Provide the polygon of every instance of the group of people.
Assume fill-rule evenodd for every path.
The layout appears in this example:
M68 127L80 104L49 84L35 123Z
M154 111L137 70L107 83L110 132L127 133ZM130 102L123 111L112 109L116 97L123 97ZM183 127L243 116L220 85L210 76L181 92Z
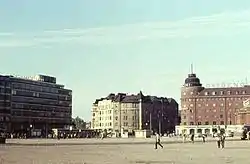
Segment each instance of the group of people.
M217 147L220 148L224 148L225 146L225 139L226 137L224 132L220 130L218 132L213 135L217 138ZM194 133L191 133L190 135L190 139L192 143L194 143L194 139L195 137ZM183 143L185 143L188 136L188 135L184 133L182 136L183 138ZM199 137L202 137L202 140L205 144L206 140L206 136L207 135L203 134Z

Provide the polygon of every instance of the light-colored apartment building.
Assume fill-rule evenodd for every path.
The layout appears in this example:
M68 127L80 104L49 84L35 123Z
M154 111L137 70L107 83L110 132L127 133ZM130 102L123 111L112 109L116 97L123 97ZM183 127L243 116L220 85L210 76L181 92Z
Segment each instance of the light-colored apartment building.
M150 130L155 131L159 129L159 119L161 123L160 129L166 131L168 127L174 129L174 127L178 122L178 106L177 102L173 99L161 98L153 96L144 96L141 92L135 95L130 95L122 93L114 94L110 94L104 98L98 99L93 103L92 112L92 119L91 128L97 130L105 130L116 132L120 132L123 130L127 131L131 133L135 130L141 130L146 129ZM158 114L162 112L162 114Z
M139 110L139 103L132 102L118 101L118 96L112 98L113 94L110 94L107 99L101 99L95 103L93 104L92 113L92 129L105 130L103 129L119 132L122 130L120 129L128 130L130 133L134 130L139 128L139 120L138 116Z

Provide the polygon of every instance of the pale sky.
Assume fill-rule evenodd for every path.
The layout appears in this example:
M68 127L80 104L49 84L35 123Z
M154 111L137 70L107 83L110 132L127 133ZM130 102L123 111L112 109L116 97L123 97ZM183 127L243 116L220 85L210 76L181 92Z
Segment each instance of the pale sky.
M32 76L40 73L57 77L58 82L73 90L73 116L79 116L87 120L91 119L91 106L95 99L105 96L112 92L138 93L141 89L145 95L149 94L159 96L174 97L179 103L180 95L180 88L190 70L190 64L194 63L194 69L203 84L242 82L249 76L250 46L250 0L139 0L75 0L71 1L61 0L44 0L40 1L28 0L1 0L0 5L0 40L1 74L16 74L26 76Z

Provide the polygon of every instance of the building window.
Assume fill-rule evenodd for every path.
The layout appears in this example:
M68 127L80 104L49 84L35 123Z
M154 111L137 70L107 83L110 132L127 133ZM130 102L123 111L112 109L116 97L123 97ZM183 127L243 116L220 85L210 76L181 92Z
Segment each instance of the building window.
M186 95L186 92L183 92L183 95Z
M12 95L16 95L16 90L12 90Z
M208 95L210 93L206 92L205 91L205 95Z
M216 112L216 109L214 109L213 112Z
M117 117L116 115L115 120L118 120L118 116Z
M236 91L236 95L240 94L238 93L240 92Z
M186 125L186 122L184 122L183 125Z
M229 106L233 105L231 104L233 103L229 103Z
M220 94L223 95L224 93L224 91L221 91Z
M215 90L213 93L212 91L212 95L216 95L216 94Z
M198 125L201 125L201 122L198 122Z
M184 114L183 119L186 119L186 115L185 116Z
M231 91L226 92L229 94L227 95L231 95Z
M206 120L205 125L209 125L209 122L207 121Z
M208 104L205 105L208 106Z
M194 125L194 122L190 122L190 125Z
M216 121L213 121L213 125L216 125Z
M191 95L193 95L193 92L190 92Z
M232 125L232 121L230 121L229 124Z
M190 104L190 107L193 107L193 104Z
M223 115L220 115L220 118L223 118Z
M224 106L224 104L222 102L220 106Z
M220 125L224 125L224 121L222 121L221 120Z
M213 104L213 107L217 106L215 105L217 104Z
M242 94L246 94L246 91L243 91Z
M201 107L201 104L198 104L198 107Z

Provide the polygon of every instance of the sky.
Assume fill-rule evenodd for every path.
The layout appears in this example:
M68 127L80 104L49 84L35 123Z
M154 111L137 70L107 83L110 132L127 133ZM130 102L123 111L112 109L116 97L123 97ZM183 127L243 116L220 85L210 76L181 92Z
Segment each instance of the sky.
M137 94L140 90L146 95L153 95L175 98L179 103L180 97L180 90L190 70L191 63L193 63L195 72L204 86L215 84L248 82L250 70L249 62L250 58L250 0L244 0L150 0L76 0L72 1L60 0L44 0L40 1L28 0L17 1L13 0L1 0L0 5L0 53L1 65L0 74L13 74L27 76L33 76L39 74L45 74L57 77L58 82L73 90L73 116L79 116L86 120L90 120L92 103L98 98L106 96L110 93L116 93L120 92Z

